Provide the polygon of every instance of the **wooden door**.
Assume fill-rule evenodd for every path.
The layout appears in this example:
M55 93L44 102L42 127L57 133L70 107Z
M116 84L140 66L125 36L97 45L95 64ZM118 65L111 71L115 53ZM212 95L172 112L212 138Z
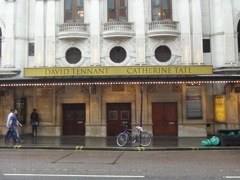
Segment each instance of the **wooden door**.
M153 130L153 135L156 136L177 136L178 134L178 128L177 121L178 117L177 112L177 102L155 102L153 103L152 104L152 112Z
M85 104L64 104L62 105L63 111L63 135L85 135Z
M131 128L131 103L107 103L107 136L115 136L119 134L119 133L123 131L125 125Z

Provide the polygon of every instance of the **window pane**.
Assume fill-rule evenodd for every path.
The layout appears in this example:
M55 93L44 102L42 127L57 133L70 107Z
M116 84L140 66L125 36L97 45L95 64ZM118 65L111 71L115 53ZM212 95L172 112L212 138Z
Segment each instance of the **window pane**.
M29 47L28 54L30 56L34 56L34 50L35 52L34 47L34 43L29 43Z
M65 23L76 23L74 22L83 23L84 21L84 0L65 0Z
M169 0L163 0L163 6L162 4L163 8L162 7L163 10L162 19L171 19L171 13L170 4Z
M127 1L125 0L120 0L120 10L119 21L122 21L127 22Z
M72 23L73 21L73 17L72 19L73 15L72 4L72 0L65 0L65 23Z
M208 53L211 52L210 39L203 39L203 51L204 53Z
M115 0L108 0L108 21L112 22L110 21L116 21L116 7Z
M76 22L81 23L85 22L84 21L84 4L83 0L77 0L77 6L76 10L77 8L76 18Z
M160 17L161 13L160 6L160 0L152 0L152 21L157 21L161 19Z
M114 21L122 21L126 22L127 20L127 2L129 1L125 0L108 0L108 20L109 22Z
M163 0L163 9L169 9L169 4L168 0Z
M114 10L115 8L115 0L108 0L108 9Z
M167 19L171 19L172 15L171 17L171 0L152 0L152 21L155 21Z
M82 0L77 0L77 6L79 7L83 7L83 5L84 1Z

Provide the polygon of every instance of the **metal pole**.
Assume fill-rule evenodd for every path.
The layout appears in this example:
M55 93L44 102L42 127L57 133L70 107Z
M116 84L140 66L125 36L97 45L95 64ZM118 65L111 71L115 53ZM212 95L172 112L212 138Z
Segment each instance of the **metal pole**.
M141 85L141 98L140 107L141 105L140 110L140 127L142 127L142 116L143 102L143 85Z

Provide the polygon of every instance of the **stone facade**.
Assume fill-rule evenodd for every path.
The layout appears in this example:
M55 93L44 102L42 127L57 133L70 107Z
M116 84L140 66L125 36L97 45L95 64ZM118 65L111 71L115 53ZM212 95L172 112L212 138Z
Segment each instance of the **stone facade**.
M1 41L0 74L1 78L10 80L19 79L28 80L24 75L24 68L41 67L90 67L101 66L105 67L118 66L189 66L212 65L215 74L227 77L231 75L238 75L239 67L239 36L240 4L239 0L171 0L171 20L152 21L151 0L127 0L127 22L110 22L108 16L108 0L84 0L83 23L75 25L65 23L64 8L64 0L6 0L0 2L0 19ZM240 122L240 114L239 107L240 101L239 94L235 90L240 83L234 83L230 80L201 84L201 99L202 115L200 119L187 119L187 87L191 84L180 81L168 84L144 84L142 107L144 111L140 110L141 98L141 84L124 84L124 91L112 91L112 84L98 84L94 86L86 84L79 86L66 85L46 86L40 83L36 86L7 85L2 82L0 89L5 92L0 98L0 134L5 134L7 130L4 126L9 110L15 106L14 101L19 98L26 98L26 123L20 133L31 133L30 119L29 119L32 108L37 108L40 118L39 135L48 136L63 136L63 104L72 104L81 103L85 104L85 136L95 136L102 137L107 136L108 118L107 104L116 103L131 103L131 126L133 127L139 124L142 117L143 128L154 134L153 111L152 107L154 102L164 103L177 102L177 136L205 136L209 134L215 134L218 129L227 128L239 128ZM215 95L222 95L226 97L226 120L223 124L215 122L214 105L214 99ZM126 52L126 58L121 62L114 62L110 56L111 51L116 47L122 47ZM81 60L76 63L70 63L65 56L71 48L79 49L81 53ZM166 47L172 53L167 61L159 61L156 56L157 47ZM205 45L203 40L209 40L210 52L204 52ZM79 28L76 32L73 28ZM91 88L95 88L93 94Z

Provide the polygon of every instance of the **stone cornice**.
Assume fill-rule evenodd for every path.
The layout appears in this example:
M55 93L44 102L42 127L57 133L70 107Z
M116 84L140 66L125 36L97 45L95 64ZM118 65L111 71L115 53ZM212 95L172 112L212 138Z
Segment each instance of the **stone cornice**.
M22 71L20 69L14 68L0 68L0 77L12 77L17 75Z
M6 2L11 3L17 1L15 0L5 0Z

